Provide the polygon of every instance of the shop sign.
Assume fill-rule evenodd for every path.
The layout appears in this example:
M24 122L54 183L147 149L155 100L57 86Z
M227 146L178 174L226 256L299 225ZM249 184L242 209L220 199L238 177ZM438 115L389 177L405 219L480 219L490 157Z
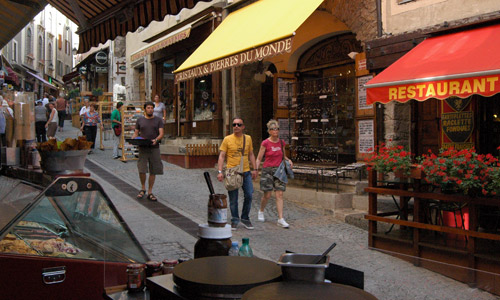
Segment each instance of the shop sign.
M191 27L188 28L178 33L174 34L170 36L167 36L155 43L145 49L133 54L131 57L131 61L135 61L151 53L153 53L157 51L187 38L191 35L190 34Z
M471 100L472 96L471 97L465 98L464 99L457 97L450 97L446 99L445 100L448 105L455 111L461 111L466 107L467 107Z
M103 51L100 51L95 54L95 60L98 64L103 65L107 64L107 60L108 60L107 54Z
M108 68L106 67L95 66L95 72L98 73L106 73L108 72Z
M441 116L442 128L443 131L450 140L455 143L462 143L468 140L472 133L474 128L474 117L472 111L466 111L462 112L443 113Z
M263 60L265 58L274 56L279 54L291 52L292 46L292 37L291 37L268 44L243 52L221 59L217 60L180 72L175 75L175 81L177 82L186 80L197 77L205 76L215 72L230 68L239 66L241 65Z
M443 100L454 95L460 98L466 98L474 94L479 94L486 97L492 96L500 91L500 75L486 75L484 76L470 77L436 81L414 82L416 83L398 85L394 86L368 87L367 91L368 95L368 99L375 99L384 103L393 101L405 102L412 99L422 101L431 98L435 98Z

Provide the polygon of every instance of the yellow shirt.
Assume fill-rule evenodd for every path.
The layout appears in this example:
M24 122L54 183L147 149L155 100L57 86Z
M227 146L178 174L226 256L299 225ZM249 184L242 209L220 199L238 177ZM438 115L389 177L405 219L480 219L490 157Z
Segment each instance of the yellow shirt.
M237 137L233 134L232 134L225 137L220 147L220 150L225 152L227 160L227 168L231 168L236 166L240 164L241 158L241 151L243 147L243 136ZM245 147L243 163L243 171L245 172L250 171L250 168L248 156L251 150L253 152L252 140L249 135L245 135Z

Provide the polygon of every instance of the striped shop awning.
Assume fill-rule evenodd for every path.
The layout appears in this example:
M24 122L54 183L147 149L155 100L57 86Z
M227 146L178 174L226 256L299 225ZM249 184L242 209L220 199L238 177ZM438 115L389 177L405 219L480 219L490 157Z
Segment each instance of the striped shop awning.
M147 27L151 21L162 21L166 15L175 15L185 8L193 8L197 2L203 1L207 2L210 0L143 0L141 1L131 0L46 0L54 7L79 26L78 32L80 39L78 53L86 53L90 48L114 39L118 36L124 36L129 32L134 32L139 26Z

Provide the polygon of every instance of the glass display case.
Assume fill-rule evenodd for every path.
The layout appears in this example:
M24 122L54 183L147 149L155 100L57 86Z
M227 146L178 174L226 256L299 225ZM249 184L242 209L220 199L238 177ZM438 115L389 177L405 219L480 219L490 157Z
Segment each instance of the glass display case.
M95 180L87 177L59 177L45 189L29 183L0 176L0 264L7 267L12 266L11 271L0 275L1 281L15 287L16 281L25 280L31 283L26 288L13 289L12 296L24 298L42 293L51 299L69 296L73 299L77 299L72 292L83 290L89 295L101 295L105 286L126 284L126 265L130 263L144 263L150 259L101 187ZM65 282L54 285L40 281L40 273L44 274L44 268L51 267L63 267L68 277Z

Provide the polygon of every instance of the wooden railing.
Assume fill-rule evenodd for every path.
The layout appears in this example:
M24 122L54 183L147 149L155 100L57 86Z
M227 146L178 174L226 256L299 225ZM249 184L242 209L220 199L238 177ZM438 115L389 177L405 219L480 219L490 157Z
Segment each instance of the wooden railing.
M219 151L219 145L215 144L187 144L186 147L186 155L191 156L203 156L214 155L218 155Z
M375 170L371 170L368 174L368 187L364 189L368 193L369 211L365 217L368 221L369 229L368 246L409 257L413 257L412 262L417 265L421 264L421 259L436 261L434 267L430 267L427 263L422 266L458 280L473 284L492 293L500 294L500 288L492 281L500 281L500 258L496 254L500 249L500 236L499 232L500 224L500 197L474 197L457 194L444 194L440 192L429 192L429 185L425 184L424 180L416 179L407 182L393 181L384 181L379 179ZM440 214L442 220L441 224L434 222L429 214L431 207L438 208L451 203L457 204L460 209L461 219L468 219L468 229L458 223L457 226L443 224L442 211L434 212ZM499 227L490 229L480 228L480 209L498 212L497 220ZM382 213L378 211L378 195L384 195L392 197L398 206L398 211ZM380 233L377 226L383 223L396 225L395 229ZM458 266L452 270L436 266L441 263ZM486 278L478 274L484 271L490 272L493 276ZM462 208L467 208L468 216L462 215Z

